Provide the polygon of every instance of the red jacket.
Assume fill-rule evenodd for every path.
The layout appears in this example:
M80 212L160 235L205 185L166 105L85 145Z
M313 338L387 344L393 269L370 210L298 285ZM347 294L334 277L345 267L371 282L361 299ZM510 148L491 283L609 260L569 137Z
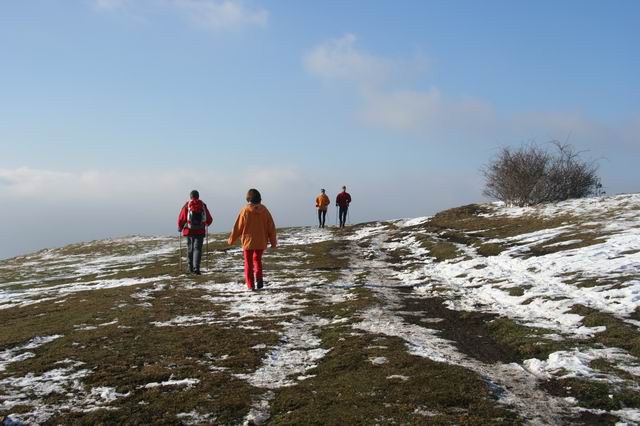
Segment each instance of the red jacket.
M344 191L340 193L339 193L336 198L336 204L341 207L348 207L351 201L352 201L351 198L350 194L345 191Z
M192 209L196 210L200 209L204 209L206 216L205 223L207 227L212 225L213 219L205 203L198 199L192 199L183 206L179 214L178 221L178 227L182 232L182 236L201 235L205 235L206 231L205 229L190 229L188 226L188 216L189 204L192 203Z

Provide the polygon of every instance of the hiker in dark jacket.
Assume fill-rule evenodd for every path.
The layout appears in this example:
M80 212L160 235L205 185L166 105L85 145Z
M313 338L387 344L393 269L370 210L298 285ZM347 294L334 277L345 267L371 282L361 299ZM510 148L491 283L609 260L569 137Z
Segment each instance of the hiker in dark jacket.
M211 226L213 219L205 203L199 199L199 193L196 189L190 192L190 199L182 208L179 214L178 221L178 227L183 236L187 237L189 273L201 274L200 269L203 242L207 231L207 227Z
M336 200L336 204L339 208L339 213L340 227L344 227L347 219L348 209L350 204L352 200L350 194L346 192L346 186L342 186L342 192L337 195Z

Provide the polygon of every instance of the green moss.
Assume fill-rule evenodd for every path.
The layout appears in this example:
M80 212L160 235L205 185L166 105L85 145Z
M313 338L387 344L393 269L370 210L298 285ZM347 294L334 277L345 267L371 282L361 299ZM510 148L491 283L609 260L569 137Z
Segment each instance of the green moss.
M317 300L313 303L310 303L302 312L303 315L314 315L329 319L338 318L350 318L353 322L356 314L378 303L378 300L372 291L362 286L353 287L349 292L351 298L342 302L329 304L324 304Z
M497 256L505 250L505 247L501 245L493 243L486 243L477 245L477 253L482 256L488 257L493 256Z
M537 245L531 246L528 254L535 256L542 256L563 251L586 247L597 244L600 244L606 241L604 233L585 232L579 233L568 232ZM570 242L576 240L570 244L559 244L561 243Z
M411 255L411 251L405 247L402 247L387 251L385 253L387 256L385 261L391 264L398 264L407 262L408 256Z
M624 370L618 368L612 363L603 358L599 358L594 360L589 363L590 368L605 373L609 374L613 374L625 380L631 381L635 380L635 376L628 372Z
M482 214L493 213L489 207L476 204L472 204L452 209L446 210L437 214L424 225L427 229L440 230L451 230L463 232L467 234L471 233L475 240L481 242L481 239L492 239L497 238L502 239L536 231L557 227L567 222L573 222L577 220L569 216L561 216L550 218L535 216L508 217L502 216L481 216Z
M131 293L141 289L126 287L108 290L97 290L70 295L64 304L38 304L22 309L12 309L12 314L3 318L5 324L0 335L4 346L23 342L37 335L50 334L64 334L61 338L33 350L36 356L17 363L10 364L2 376L21 376L29 373L40 374L59 367L58 361L65 359L80 361L92 373L82 380L86 389L100 386L115 387L119 393L131 393L129 397L119 399L110 404L111 409L88 412L61 412L51 419L50 423L115 424L121 423L138 424L178 424L177 413L195 411L215 414L217 421L227 424L240 422L250 408L251 399L246 397L257 392L245 382L234 378L231 374L252 372L261 366L267 351L278 343L281 326L274 320L255 318L250 321L257 330L242 330L222 325L205 325L164 328L153 325L153 321L165 321L181 315L222 315L224 307L213 304L202 297L206 293L197 289L187 290L169 286L155 293L150 307L143 308L132 303ZM194 378L201 381L192 388L176 387L144 389L146 383L165 381L171 379ZM90 330L76 329L77 324L99 326ZM226 369L225 373L208 370L211 365ZM106 326L98 325L118 319L118 324ZM63 395L52 394L50 403ZM0 418L10 412L0 410ZM8 310L1 310L0 315L5 315ZM256 349L256 345L263 345L264 349Z
M325 330L322 334L323 346L330 345L332 349L314 370L307 372L316 376L302 382L294 388L286 388L279 391L271 405L272 413L270 425L297 425L344 424L363 425L378 422L388 424L430 424L443 425L455 423L468 424L520 424L519 419L494 401L491 391L481 377L460 367L437 363L407 353L405 344L401 339L374 335L351 336L348 328L337 327ZM384 356L388 362L374 366L369 359ZM430 411L434 415L426 418L416 410ZM403 376L406 380L388 377Z
M582 322L585 326L590 327L605 326L606 328L603 332L595 333L594 340L608 347L618 347L626 350L636 357L640 357L640 334L635 327L609 314L581 305L574 305L571 312L584 316Z
M551 353L560 350L568 349L570 347L574 346L574 342L568 341L557 341L543 338L544 335L552 333L551 330L540 328L529 327L519 324L513 320L506 318L498 318L488 323L488 329L491 336L497 340L500 344L505 346L516 352L523 359L534 357L544 359Z
M440 233L438 236L440 238L453 243L469 245L473 243L475 239L461 231L455 230L448 230Z
M574 285L581 288L606 287L610 289L623 288L629 285L628 283L639 280L640 276L636 275L630 275L612 278L606 277L598 277L575 275L577 276L568 276L564 281L565 283Z
M349 268L350 257L349 242L344 240L329 240L312 244L299 245L283 247L279 250L279 254L289 258L299 260L298 265L287 265L287 273L297 277L303 276L310 273L315 273L320 274L327 282L335 282L341 277L343 272Z
M587 408L611 411L626 408L640 408L640 392L628 388L624 386L620 386L605 382L573 378L566 379L560 379L551 384L544 386L554 394L560 396L571 396L575 398L579 401L580 406Z
M427 235L421 234L416 234L415 237L422 247L429 251L429 256L435 258L436 261L441 262L447 260L458 258L462 255L454 243Z
M526 288L525 286L521 286L519 287L512 287L505 289L510 296L515 297L519 297L524 295Z

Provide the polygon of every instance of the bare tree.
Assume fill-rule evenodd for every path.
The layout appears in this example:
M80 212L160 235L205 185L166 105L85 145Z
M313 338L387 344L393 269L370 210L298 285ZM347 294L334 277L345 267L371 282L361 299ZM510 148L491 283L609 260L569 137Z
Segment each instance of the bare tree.
M580 157L581 153L575 150L572 145L556 141L552 141L549 145L555 148L554 153L533 143L526 144L517 149L503 147L494 160L484 167L483 172L486 179L484 194L512 205L523 206L583 197L597 193L602 187L597 172L597 164L593 162L585 162Z

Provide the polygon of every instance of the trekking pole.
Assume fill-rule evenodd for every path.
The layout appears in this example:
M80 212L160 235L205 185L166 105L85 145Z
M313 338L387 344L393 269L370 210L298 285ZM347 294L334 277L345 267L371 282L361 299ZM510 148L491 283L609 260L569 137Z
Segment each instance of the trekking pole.
M206 228L206 266L207 272L210 272L209 267L209 251L208 232L208 225Z
M178 235L179 241L179 272L182 273L182 263L181 246L181 241L182 241L181 237L182 237L180 230Z
M337 228L338 222L338 210L336 207L335 216L335 225Z

